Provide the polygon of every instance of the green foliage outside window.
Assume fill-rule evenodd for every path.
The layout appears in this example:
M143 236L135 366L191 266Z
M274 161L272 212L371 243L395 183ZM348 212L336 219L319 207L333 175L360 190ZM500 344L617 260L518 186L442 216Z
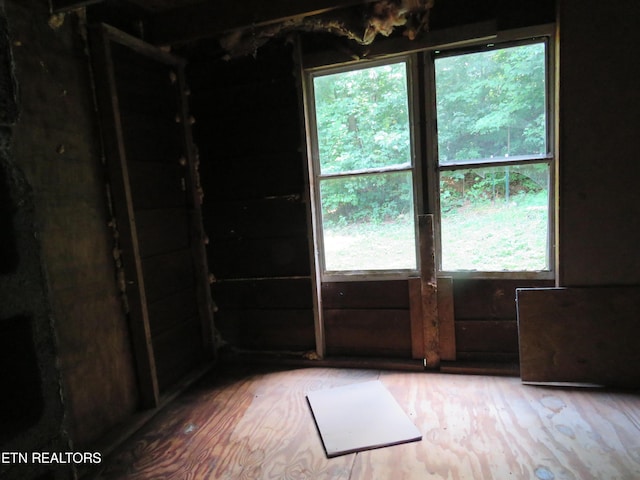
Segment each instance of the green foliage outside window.
M438 151L440 164L448 162L546 153L545 43L528 45L440 58L435 60L437 93Z
M534 44L438 58L435 62L437 92L438 150L440 163L546 153L545 43ZM314 77L317 134L321 174L328 174L411 164L411 146L406 69L405 62ZM392 220L408 213L404 207L411 196L411 187L400 177L381 176L377 178L351 177L341 182L324 182L322 189L324 223L329 225L362 220L379 222ZM508 180L505 173L486 175L466 171L451 175L442 185L441 195L447 198L507 199L518 193L539 192L546 187L546 181L539 184L534 179L514 173ZM546 165L535 166L542 180L546 175Z
M438 159L440 196L441 261L444 270L514 271L543 270L549 267L547 251L549 176L547 133L546 43L539 42L530 44L463 54L437 56L434 60ZM320 202L324 240L325 266L328 270L415 268L415 240L412 159L412 130L406 61L313 76ZM526 164L501 164L501 160L518 157Z
M406 63L396 63L381 66L315 77L314 87L320 170L323 175L389 167L400 165L410 166L411 154L406 72ZM379 174L345 177L339 181L328 179L321 182L323 221L325 225L338 225L362 221L384 222L408 213L407 205L412 206L412 184L403 176Z

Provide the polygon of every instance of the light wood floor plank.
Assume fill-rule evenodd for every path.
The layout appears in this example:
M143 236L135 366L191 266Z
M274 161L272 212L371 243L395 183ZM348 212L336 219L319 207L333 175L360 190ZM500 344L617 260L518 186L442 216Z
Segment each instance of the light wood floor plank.
M348 480L415 479L477 480L482 479L584 480L591 479L627 480L640 479L640 394L632 393L522 385L519 378L369 370L317 368L284 370L242 368L213 375L180 397L112 455L93 478L108 480L127 479L340 479ZM380 379L423 434L422 441L388 447L327 459L305 396L309 391Z
M351 479L385 478L404 479L554 479L640 479L640 430L637 423L640 401L637 395L527 386L521 384L519 379L498 377L430 375L409 373L400 375L383 373L380 378L424 433L424 442L359 453Z

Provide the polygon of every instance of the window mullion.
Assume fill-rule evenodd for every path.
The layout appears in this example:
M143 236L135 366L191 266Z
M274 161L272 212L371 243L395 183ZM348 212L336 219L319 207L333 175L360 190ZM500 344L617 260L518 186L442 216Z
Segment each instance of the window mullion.
M412 171L413 167L409 164L406 164L401 167L396 166L386 167L382 167L378 169L366 169L342 172L336 172L321 174L317 176L320 180L332 178L347 177L351 177L367 175L371 175L383 173L387 173L408 171Z
M554 158L550 155L542 155L538 156L519 156L478 160L460 161L444 163L438 165L438 171L447 171L463 169L478 168L482 168L494 166L502 166L521 165L537 163L551 162Z

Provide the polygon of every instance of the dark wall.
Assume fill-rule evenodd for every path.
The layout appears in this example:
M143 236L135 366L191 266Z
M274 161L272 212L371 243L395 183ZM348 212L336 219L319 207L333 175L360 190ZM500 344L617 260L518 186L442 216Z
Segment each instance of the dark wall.
M292 62L292 48L281 38L256 51L256 55L224 61L214 57L221 55L214 42L203 44L187 54L192 62L189 73L192 90L192 104L197 120L194 130L201 153L202 182L205 189L205 226L211 238L209 249L210 268L218 280L212 287L219 308L215 321L226 340L240 347L256 349L313 349L312 287L310 280L274 280L274 276L310 276L308 241L311 233L305 218L306 187L303 178L305 140L301 135L299 81L292 72L299 67ZM354 355L411 359L410 311L407 282L322 284L326 351L329 356ZM518 361L518 345L515 300L515 288L553 285L553 282L525 281L455 280L454 289L459 358L466 360ZM451 0L437 3L432 13L432 28L441 29L495 19L500 29L554 22L555 1L534 2L528 1L515 2ZM325 35L307 34L304 38L304 49L335 50L335 39Z
M637 60L637 49L640 44L640 4L631 0L624 0L604 5L594 0L583 2L560 2L559 15L560 36L559 145L559 183L560 187L559 228L560 286L625 285L640 284L640 221L640 189L638 185L640 166L637 137L640 129L640 65Z
M64 414L64 401L61 395L61 376L57 364L57 350L50 296L39 234L35 223L34 196L21 171L14 164L10 145L11 129L1 125L0 130L0 253L0 290L2 297L0 304L0 381L2 388L0 399L0 451L30 452L53 448L58 451L69 450L69 439L65 433ZM69 478L70 470L67 466L12 464L3 462L0 466L0 478L26 479L48 472L58 478ZM0 36L4 33L0 25ZM7 92L1 88L0 94Z
M210 268L219 281L212 287L218 306L216 324L227 340L241 347L259 349L296 349L306 345L294 340L303 324L307 348L313 348L310 280L274 281L270 277L310 274L307 236L311 235L305 220L305 210L299 200L306 197L302 168L306 158L301 154L305 146L301 133L299 82L292 73L298 66L291 62L291 48L281 38L256 51L256 55L225 61L211 60L218 52L212 45L202 46L198 53L207 51L211 57L192 55L190 77L193 92L192 103L197 119L195 134L202 153L202 180L205 190L205 225L211 237L209 248ZM353 355L411 358L410 310L407 281L395 282L366 282L359 284L322 284L326 349L328 355ZM456 280L454 296L459 357L466 360L516 361L519 356L514 292L517 287L552 285L553 282ZM553 22L555 14L554 1L535 2L525 1L515 2L451 0L437 3L431 15L432 29L442 29L495 19L500 29ZM307 34L304 38L304 53L335 50L336 39L327 35ZM275 261L274 251L286 252L296 263Z
M261 49L254 55L227 61L215 56L216 51L206 44L186 53L191 57L187 73L191 90L191 106L196 122L192 130L200 153L200 176L204 191L203 216L204 226L209 238L208 252L209 268L216 280L212 286L213 298L217 305L215 322L224 339L239 347L257 350L315 350L313 309L305 179L304 142L292 45L277 39Z
M0 293L0 383L2 387L0 398L0 452L27 452L48 449L64 450L69 448L69 439L65 433L63 399L60 394L62 377L56 363L57 353L51 311L51 298L35 218L34 194L14 159L12 145L13 130L18 120L19 110L11 44L4 8L4 3L0 1ZM66 466L35 465L3 462L0 466L0 478L20 478L25 479L46 475L50 478L70 478L71 470Z
M561 2L559 8L560 16L559 191L558 273L560 285L609 285L638 283L639 259L635 246L640 244L639 190L634 187L638 163L632 136L638 129L638 74L629 45L638 45L638 5L626 1L606 9ZM299 143L294 134L284 139L283 131L295 132L293 108L295 85L285 86L291 91L274 94L261 81L290 75L289 52L271 47L269 69L250 70L246 64L260 65L261 49L257 59L237 60L210 67L208 78L193 70L194 76L207 81L194 87L194 105L199 106L206 121L199 124L204 160L204 188L219 199L209 206L208 225L213 234L211 270L222 278L283 275L282 266L270 263L265 238L305 226L287 211L265 229L267 215L247 216L256 206L221 199L250 198L254 191L259 197L264 180L273 183L278 166L285 165L298 169L295 158L286 163L271 154L287 140L292 148ZM454 286L457 344L461 360L518 360L518 343L515 301L515 288L531 286L550 286L551 282L456 280ZM505 29L552 22L556 20L556 2L515 2L454 0L436 3L431 19L434 30L496 18L498 28ZM263 315L255 301L256 291L244 288L241 296L238 287L222 283L213 288L218 291L220 326L246 346L278 345L278 340L260 341L266 337L283 339L288 323L270 325L282 331L275 334L271 328L256 328L260 321L246 321L248 310L238 305L252 305L254 318ZM327 320L328 338L342 353L347 345L359 345L359 351L371 354L375 349L376 339L367 344L363 329L351 331L333 307ZM395 333L406 337L406 305L397 311L404 330ZM404 355L400 339L395 347L388 345L381 348ZM603 11L597 29L588 12ZM220 78L233 79L234 88L220 88ZM247 96L239 86L248 82L256 92ZM282 186L291 176L283 175L279 181ZM287 108L293 113L286 118L281 113ZM615 41L601 42L601 34ZM265 160L251 165L249 158ZM261 154L248 153L258 146ZM207 96L199 90L206 83ZM246 218L238 229L238 218ZM225 305L231 297L236 303Z
M32 193L34 236L39 239L50 290L50 313L58 341L58 360L62 375L69 432L75 448L86 446L127 418L137 407L137 390L132 365L127 325L116 284L113 256L97 122L95 117L86 46L77 16L50 17L46 0L5 0L5 6L14 58L19 100L19 118L13 130L12 167L24 174L24 182ZM22 298L29 294L30 281L38 282L36 277L27 280L23 291L1 293ZM48 324L50 319L37 319Z
M35 222L33 193L13 159L12 144L13 128L18 120L18 106L11 48L3 3L0 2L0 289L2 296L0 303L0 383L2 387L0 398L0 451L33 451L52 446L62 450L69 446L63 423L63 401L60 395L61 379L56 364L56 352L55 337L51 322L51 299ZM53 469L47 466L6 464L0 464L0 478L27 478L42 474L54 475ZM55 478L65 478L70 472L68 468L59 468Z

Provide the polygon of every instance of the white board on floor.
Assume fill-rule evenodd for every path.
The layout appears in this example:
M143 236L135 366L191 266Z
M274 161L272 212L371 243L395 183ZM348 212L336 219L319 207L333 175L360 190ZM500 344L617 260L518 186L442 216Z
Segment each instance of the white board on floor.
M377 380L311 392L306 394L327 455L329 457L408 442L421 440L422 435L403 410L392 395L380 381Z

